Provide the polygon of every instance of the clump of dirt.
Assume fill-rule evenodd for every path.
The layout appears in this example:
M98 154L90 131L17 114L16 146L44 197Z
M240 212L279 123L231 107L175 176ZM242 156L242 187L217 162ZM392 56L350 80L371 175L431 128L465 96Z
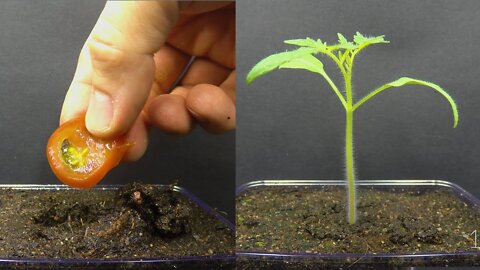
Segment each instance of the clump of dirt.
M0 201L2 205L0 212L0 257L56 258L148 258L188 256L230 255L234 253L234 233L229 227L207 213L177 191L171 186L158 186L134 183L117 190L26 190L0 189Z
M143 185L138 183L134 183L120 189L117 196L122 204L138 212L141 218L149 225L153 232L157 233L163 236L173 236L180 235L189 231L189 226L188 221L190 217L191 209L186 205L180 203L178 199L173 196L173 188L169 188L165 190L160 190L160 189L150 185Z
M327 188L323 190L311 187L268 187L252 189L237 198L237 250L248 251L291 253L400 253L471 251L475 241L473 231L480 228L480 208L467 205L448 190L391 192L379 190L363 189L359 190L358 213L358 221L352 226L347 221L346 196L344 188Z

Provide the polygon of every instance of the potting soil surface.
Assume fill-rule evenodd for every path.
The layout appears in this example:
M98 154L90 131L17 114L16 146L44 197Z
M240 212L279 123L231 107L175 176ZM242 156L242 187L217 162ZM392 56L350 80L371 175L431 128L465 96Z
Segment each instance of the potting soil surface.
M118 190L22 190L0 189L0 258L96 258L106 259L119 258L150 258L192 256L228 255L234 254L234 232L227 226L208 214L188 199L168 186L163 188L135 183Z
M257 187L237 197L237 250L284 253L402 253L472 251L475 243L475 230L480 230L480 208L472 207L460 200L451 191L441 190L423 192L415 191L395 192L365 189L359 189L357 209L358 218L356 224L350 225L347 220L346 193L344 188L327 188L319 192L318 188L308 187Z

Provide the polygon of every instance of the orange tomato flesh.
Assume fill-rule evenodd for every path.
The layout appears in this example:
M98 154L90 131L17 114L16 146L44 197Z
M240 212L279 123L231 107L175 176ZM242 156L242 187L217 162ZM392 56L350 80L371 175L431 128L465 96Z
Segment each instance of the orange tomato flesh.
M120 137L114 140L106 140L95 137L89 133L85 126L84 117L80 117L69 121L61 125L51 136L48 142L46 152L48 161L53 172L61 182L72 187L79 188L89 188L94 186L113 168L119 164L130 144L126 143L125 136Z

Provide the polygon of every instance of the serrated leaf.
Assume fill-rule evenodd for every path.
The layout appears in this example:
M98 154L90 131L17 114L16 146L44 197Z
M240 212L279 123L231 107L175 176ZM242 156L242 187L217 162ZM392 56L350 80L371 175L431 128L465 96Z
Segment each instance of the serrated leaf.
M296 58L300 58L301 57L315 52L315 50L311 48L302 47L296 50L284 52L271 55L265 58L256 64L250 71L247 75L246 81L247 85L257 78L266 74L277 68L283 64Z
M323 67L323 63L317 58L314 56L310 54L306 54L306 55L294 59L283 64L278 67L281 68L302 69L310 70L309 71L323 75L325 72Z
M354 36L354 41L359 47L362 46L364 47L369 45L383 43L389 43L389 41L387 41L383 38L385 37L384 35L372 37L367 37L360 33L361 32L356 32L356 34Z
M348 40L342 35L344 34L338 33L337 33L339 45L340 44L348 43Z
M316 47L317 43L316 41L308 37L304 39L299 39L285 40L284 43L294 45L305 47Z
M357 33L354 36L354 42L358 45L362 44L363 42L367 40L368 39L359 32L355 32Z
M314 48L318 50L323 50L327 47L325 43L324 43L319 39L315 40L307 37L308 38L302 39L296 39L290 40L286 40L283 42L287 44L294 45L304 47Z
M420 85L429 87L433 89L442 95L449 103L451 107L454 121L453 127L455 128L458 123L458 110L456 105L453 99L446 91L436 84L426 81L411 78L407 77L403 77L393 81L385 84L375 90L369 94L361 100L354 106L354 110L361 106L364 103L370 99L374 96L383 91L392 87L400 87L406 85Z
M352 50L357 48L357 46L353 43L348 41L341 33L337 33L338 39L338 48L346 49L350 49Z

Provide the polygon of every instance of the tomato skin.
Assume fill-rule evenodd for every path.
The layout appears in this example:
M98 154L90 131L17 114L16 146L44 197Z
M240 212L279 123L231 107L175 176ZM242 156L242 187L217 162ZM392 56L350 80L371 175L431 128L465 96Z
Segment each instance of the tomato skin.
M60 181L67 185L77 188L90 188L94 186L113 168L119 164L129 146L124 135L114 140L106 140L95 137L89 133L85 126L84 117L80 117L66 122L54 131L47 144L46 153L49 164L53 172ZM65 156L65 147L75 150L79 149L84 150L85 154L80 165L69 163ZM67 141L67 146L64 145Z

